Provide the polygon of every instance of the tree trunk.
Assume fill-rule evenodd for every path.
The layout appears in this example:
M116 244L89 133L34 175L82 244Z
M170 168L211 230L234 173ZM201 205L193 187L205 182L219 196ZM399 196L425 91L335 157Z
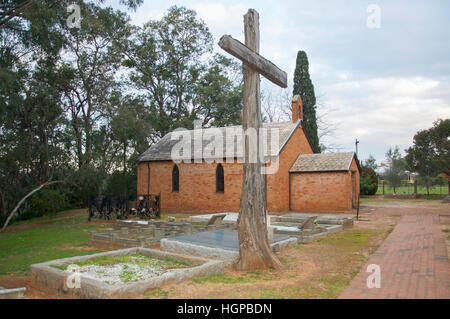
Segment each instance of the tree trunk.
M59 183L63 183L63 181L51 181L44 183L30 192L20 200L16 206L12 211L6 220L0 232L3 232L6 228L8 224L14 215L26 199L39 190L48 185Z
M256 130L256 140L249 135L245 135L245 158L243 170L243 179L240 212L238 220L239 248L239 259L234 266L238 270L251 270L272 268L281 269L281 264L270 247L267 233L265 180L262 174L262 163L260 153L262 149L262 143L259 129L261 125L260 92L260 83L259 74L255 71L243 64L244 77L243 98L243 128L245 134L249 130ZM247 47L259 53L259 26L258 13L252 9L244 16L245 32L245 43ZM248 160L252 158L252 163Z
M3 216L6 216L7 215L7 211L5 199L5 191L6 193L5 189L1 189L3 190L0 192L1 199L2 211Z

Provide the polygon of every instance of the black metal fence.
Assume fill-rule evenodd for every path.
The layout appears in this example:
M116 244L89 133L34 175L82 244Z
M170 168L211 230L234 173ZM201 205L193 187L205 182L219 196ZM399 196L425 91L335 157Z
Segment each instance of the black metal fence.
M89 220L94 219L104 219L108 220L113 219L119 219L138 218L143 219L160 218L160 194L138 195L139 196L133 195L123 194L121 195L105 195L91 196L89 206Z

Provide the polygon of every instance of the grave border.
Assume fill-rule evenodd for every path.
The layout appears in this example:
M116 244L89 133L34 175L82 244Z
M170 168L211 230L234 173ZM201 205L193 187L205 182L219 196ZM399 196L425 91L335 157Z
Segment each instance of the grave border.
M56 293L62 296L78 298L116 298L136 295L144 292L149 289L156 288L169 283L179 283L197 276L201 276L215 274L220 274L224 272L225 262L218 260L212 260L199 257L182 255L153 249L138 247L134 247L89 255L64 258L31 265L30 267L33 284L48 292ZM81 288L67 288L67 278L73 274L54 267L55 266L66 266L77 262L104 256L116 256L136 254L136 253L157 258L170 258L181 261L193 263L193 267L177 269L171 270L161 275L146 280L115 285L108 284L100 280L81 276Z

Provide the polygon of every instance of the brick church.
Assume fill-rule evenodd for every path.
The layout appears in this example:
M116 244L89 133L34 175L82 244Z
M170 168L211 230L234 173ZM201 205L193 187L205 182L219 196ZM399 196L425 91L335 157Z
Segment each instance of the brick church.
M348 210L356 207L359 194L359 184L360 168L355 153L338 153L314 154L306 132L302 124L303 112L302 102L300 96L294 96L292 103L292 121L277 123L264 123L263 127L269 129L278 129L279 148L265 151L266 166L277 160L278 169L275 173L265 175L266 185L267 211L272 212L301 211L339 211ZM242 183L243 165L237 156L231 161L219 158L214 161L193 161L177 163L172 161L171 152L176 142L169 133L139 157L137 187L138 195L161 194L161 212L186 212L190 213L213 212L239 212ZM225 127L219 129L225 132Z

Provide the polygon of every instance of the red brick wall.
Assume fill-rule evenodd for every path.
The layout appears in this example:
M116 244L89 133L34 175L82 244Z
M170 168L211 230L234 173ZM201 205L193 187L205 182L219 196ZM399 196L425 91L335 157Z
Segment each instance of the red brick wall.
M275 174L267 175L267 209L270 211L289 211L289 170L297 158L299 154L309 154L313 153L312 149L308 142L306 137L301 127L299 127L294 133L289 141L282 150L279 159L279 171Z
M225 189L224 193L216 193L216 168L219 163L183 163L177 164L179 169L179 192L172 192L172 171L174 163L170 161L159 162L150 162L150 193L155 194L161 193L161 208L163 212L214 212L239 211L242 182L242 164L236 163L222 163L224 170L224 179ZM147 194L147 163L140 163L138 167L138 194Z
M146 194L148 182L147 166L150 165L150 193L155 194L161 193L161 207L164 212L210 212L239 211L242 182L242 163L222 163L225 177L225 193L216 193L216 171L217 163L182 163L178 164L180 176L180 188L178 193L172 192L172 171L174 163L170 161L159 161L161 162L139 163L138 168L138 194ZM277 173L272 175L267 175L267 210L272 211L289 211L289 170L299 154L310 154L312 150L302 129L299 127L293 134L279 156L279 169Z
M354 158L349 171L339 172L300 173L291 173L291 210L311 210L332 211L347 210L352 208L352 200L351 171L356 170L356 199L359 195L359 172Z

